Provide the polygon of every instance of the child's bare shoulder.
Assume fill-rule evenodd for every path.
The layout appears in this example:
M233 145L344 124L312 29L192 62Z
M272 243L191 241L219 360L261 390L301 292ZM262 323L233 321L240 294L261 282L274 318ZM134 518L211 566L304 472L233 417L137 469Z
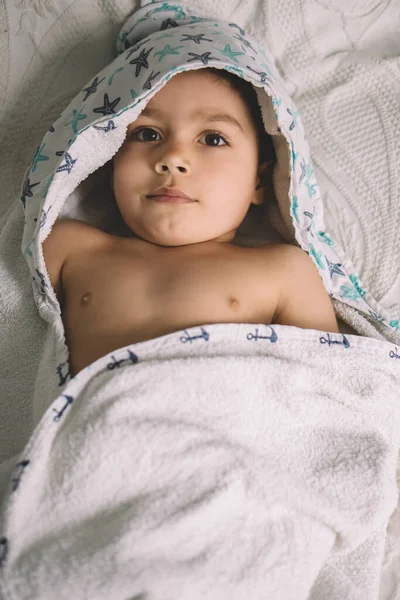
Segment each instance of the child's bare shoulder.
M51 283L57 294L60 290L60 274L67 260L72 256L84 250L88 250L100 245L105 244L110 236L101 230L80 220L70 219L58 219L54 224L43 244L43 254L46 266Z
M307 329L312 329L335 332L339 331L331 299L325 287L320 274L311 257L300 248L289 244L269 244L260 247L260 255L264 255L268 269L275 277L279 288L279 296L273 322L279 324L292 325Z

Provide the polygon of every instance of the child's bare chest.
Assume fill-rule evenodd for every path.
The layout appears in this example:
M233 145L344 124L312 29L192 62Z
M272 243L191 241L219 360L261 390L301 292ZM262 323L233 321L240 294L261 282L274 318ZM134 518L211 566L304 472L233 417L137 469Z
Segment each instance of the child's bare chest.
M72 375L98 358L115 349L193 326L220 322L271 323L276 307L278 290L275 282L268 278L268 267L262 272L260 259L255 248L238 248L229 253L206 252L202 254L180 252L170 249L157 253L145 253L119 248L111 251L91 253L74 259L65 266L62 277L64 300L62 314L69 349Z

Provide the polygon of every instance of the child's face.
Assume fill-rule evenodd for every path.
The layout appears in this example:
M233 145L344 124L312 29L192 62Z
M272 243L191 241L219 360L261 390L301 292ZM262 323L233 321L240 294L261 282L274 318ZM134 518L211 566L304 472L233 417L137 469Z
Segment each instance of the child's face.
M163 246L180 246L208 241L231 242L251 203L262 204L263 190L256 190L259 178L257 131L246 103L227 83L216 80L212 74L201 69L177 74L150 100L135 122L130 123L124 143L114 158L114 194L124 221L137 236L151 243ZM150 197L159 187L177 187L195 201L183 204L159 203ZM238 125L221 119L215 115L226 115L237 121Z

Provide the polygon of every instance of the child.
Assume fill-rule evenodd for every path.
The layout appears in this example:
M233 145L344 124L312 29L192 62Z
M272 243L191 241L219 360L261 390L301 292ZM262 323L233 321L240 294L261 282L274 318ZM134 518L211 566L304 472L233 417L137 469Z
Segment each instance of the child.
M102 356L115 349L197 325L215 323L250 323L281 324L333 332L339 331L330 297L312 260L300 248L287 244L269 244L258 247L239 247L232 241L251 204L261 205L264 201L264 177L268 169L268 143L251 85L223 70L202 68L177 74L153 97L128 129L125 141L113 160L113 182L115 198L124 221L135 236L129 239L111 235L81 221L57 220L43 245L44 256L50 279L60 303L70 357L70 374L74 375Z

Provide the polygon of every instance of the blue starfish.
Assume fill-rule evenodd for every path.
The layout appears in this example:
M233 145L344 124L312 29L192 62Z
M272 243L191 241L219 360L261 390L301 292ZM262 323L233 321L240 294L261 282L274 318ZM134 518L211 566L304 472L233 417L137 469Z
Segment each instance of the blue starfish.
M237 64L238 62L236 56L243 55L244 55L244 52L234 52L231 48L229 44L225 44L224 50L216 50L228 58L234 60Z
M197 44L199 44L203 41L213 42L211 41L214 41L207 38L204 38L205 33L204 35L203 33L201 34L192 35L188 34L181 34L187 39L182 39L179 41L193 41Z
M148 64L147 59L150 53L153 49L153 47L146 52L146 49L143 49L138 57L132 60L131 60L129 64L136 64L135 75L137 78L139 74L142 67L143 68L149 68Z
M311 253L320 267L325 270L325 266L322 261L321 256L322 252L321 251L317 252L317 251L313 245L314 244L310 243L310 249Z
M340 275L345 276L345 273L339 268L343 265L340 263L333 263L329 261L330 260L326 258L330 274L331 280L333 277L333 276L335 273Z
M162 22L160 30L162 30L160 31L167 29L167 28L178 27L178 26L177 22L169 18L163 21Z
M163 2L162 6L155 9L149 11L146 15L146 17L147 17L155 13L161 12L165 12L169 11L177 13L176 18L180 19L184 18L186 15L181 6L177 5L170 5L166 2Z
M160 55L159 62L168 54L175 55L179 55L180 53L176 50L180 50L185 46L181 46L171 47L168 43L164 48L164 49L155 53L154 52L154 57Z
M341 286L340 289L342 293L341 296L343 298L348 298L358 303L360 296L360 295L357 290L353 287L354 288L350 288L346 286Z
M298 204L298 199L296 195L293 197L292 206L292 211L295 218L298 223L299 221L298 215L297 213L299 205Z
M77 111L78 110L73 109L73 119L64 125L67 126L72 125L73 132L76 134L78 133L77 126L78 122L87 118L87 114L81 114L81 110Z
M194 57L190 59L189 58L187 62L189 62L193 61L197 59L202 60L203 64L207 65L209 60L211 59L215 60L219 60L219 59L215 57L211 57L211 52L206 52L200 55L195 53L189 52L188 55Z
M142 45L146 44L149 38L146 38L146 39L139 42L135 44L129 49L125 57L125 61L126 60L131 57L131 55L135 53Z
M91 85L86 88L83 89L82 92L87 92L83 100L84 101L92 94L97 92L97 89L98 85L106 78L103 78L99 81L97 76L93 81Z
M26 205L26 197L33 197L33 195L31 189L40 184L38 183L40 182L36 183L30 184L30 180L29 178L25 181L21 197L21 200L25 209Z
M43 146L38 147L38 148L33 158L32 165L32 172L35 172L37 165L37 163L41 161L45 161L49 160L49 157L41 154L41 153L45 146L45 144L41 145Z
M116 111L114 109L121 99L120 97L117 98L111 102L110 101L108 95L109 94L104 94L104 100L103 98L104 103L103 106L94 108L92 112L104 114L104 116L110 114L115 114Z
M299 180L299 182L300 184L306 175L306 168L305 163L303 160L300 164L301 168L301 174Z
M151 89L151 81L157 77L160 73L161 72L156 72L155 74L153 70L144 84L143 83L142 89L152 90Z
M65 156L66 163L65 164L60 166L56 171L56 172L67 171L69 175L74 165L77 161L77 159L73 160L69 153L67 152Z
M256 50L252 47L251 43L240 35L234 35L233 38L237 39L245 45L245 47L250 48L255 54L256 52Z
M246 32L237 25L238 24L233 23L229 23L229 26L237 28L242 36L244 36Z

